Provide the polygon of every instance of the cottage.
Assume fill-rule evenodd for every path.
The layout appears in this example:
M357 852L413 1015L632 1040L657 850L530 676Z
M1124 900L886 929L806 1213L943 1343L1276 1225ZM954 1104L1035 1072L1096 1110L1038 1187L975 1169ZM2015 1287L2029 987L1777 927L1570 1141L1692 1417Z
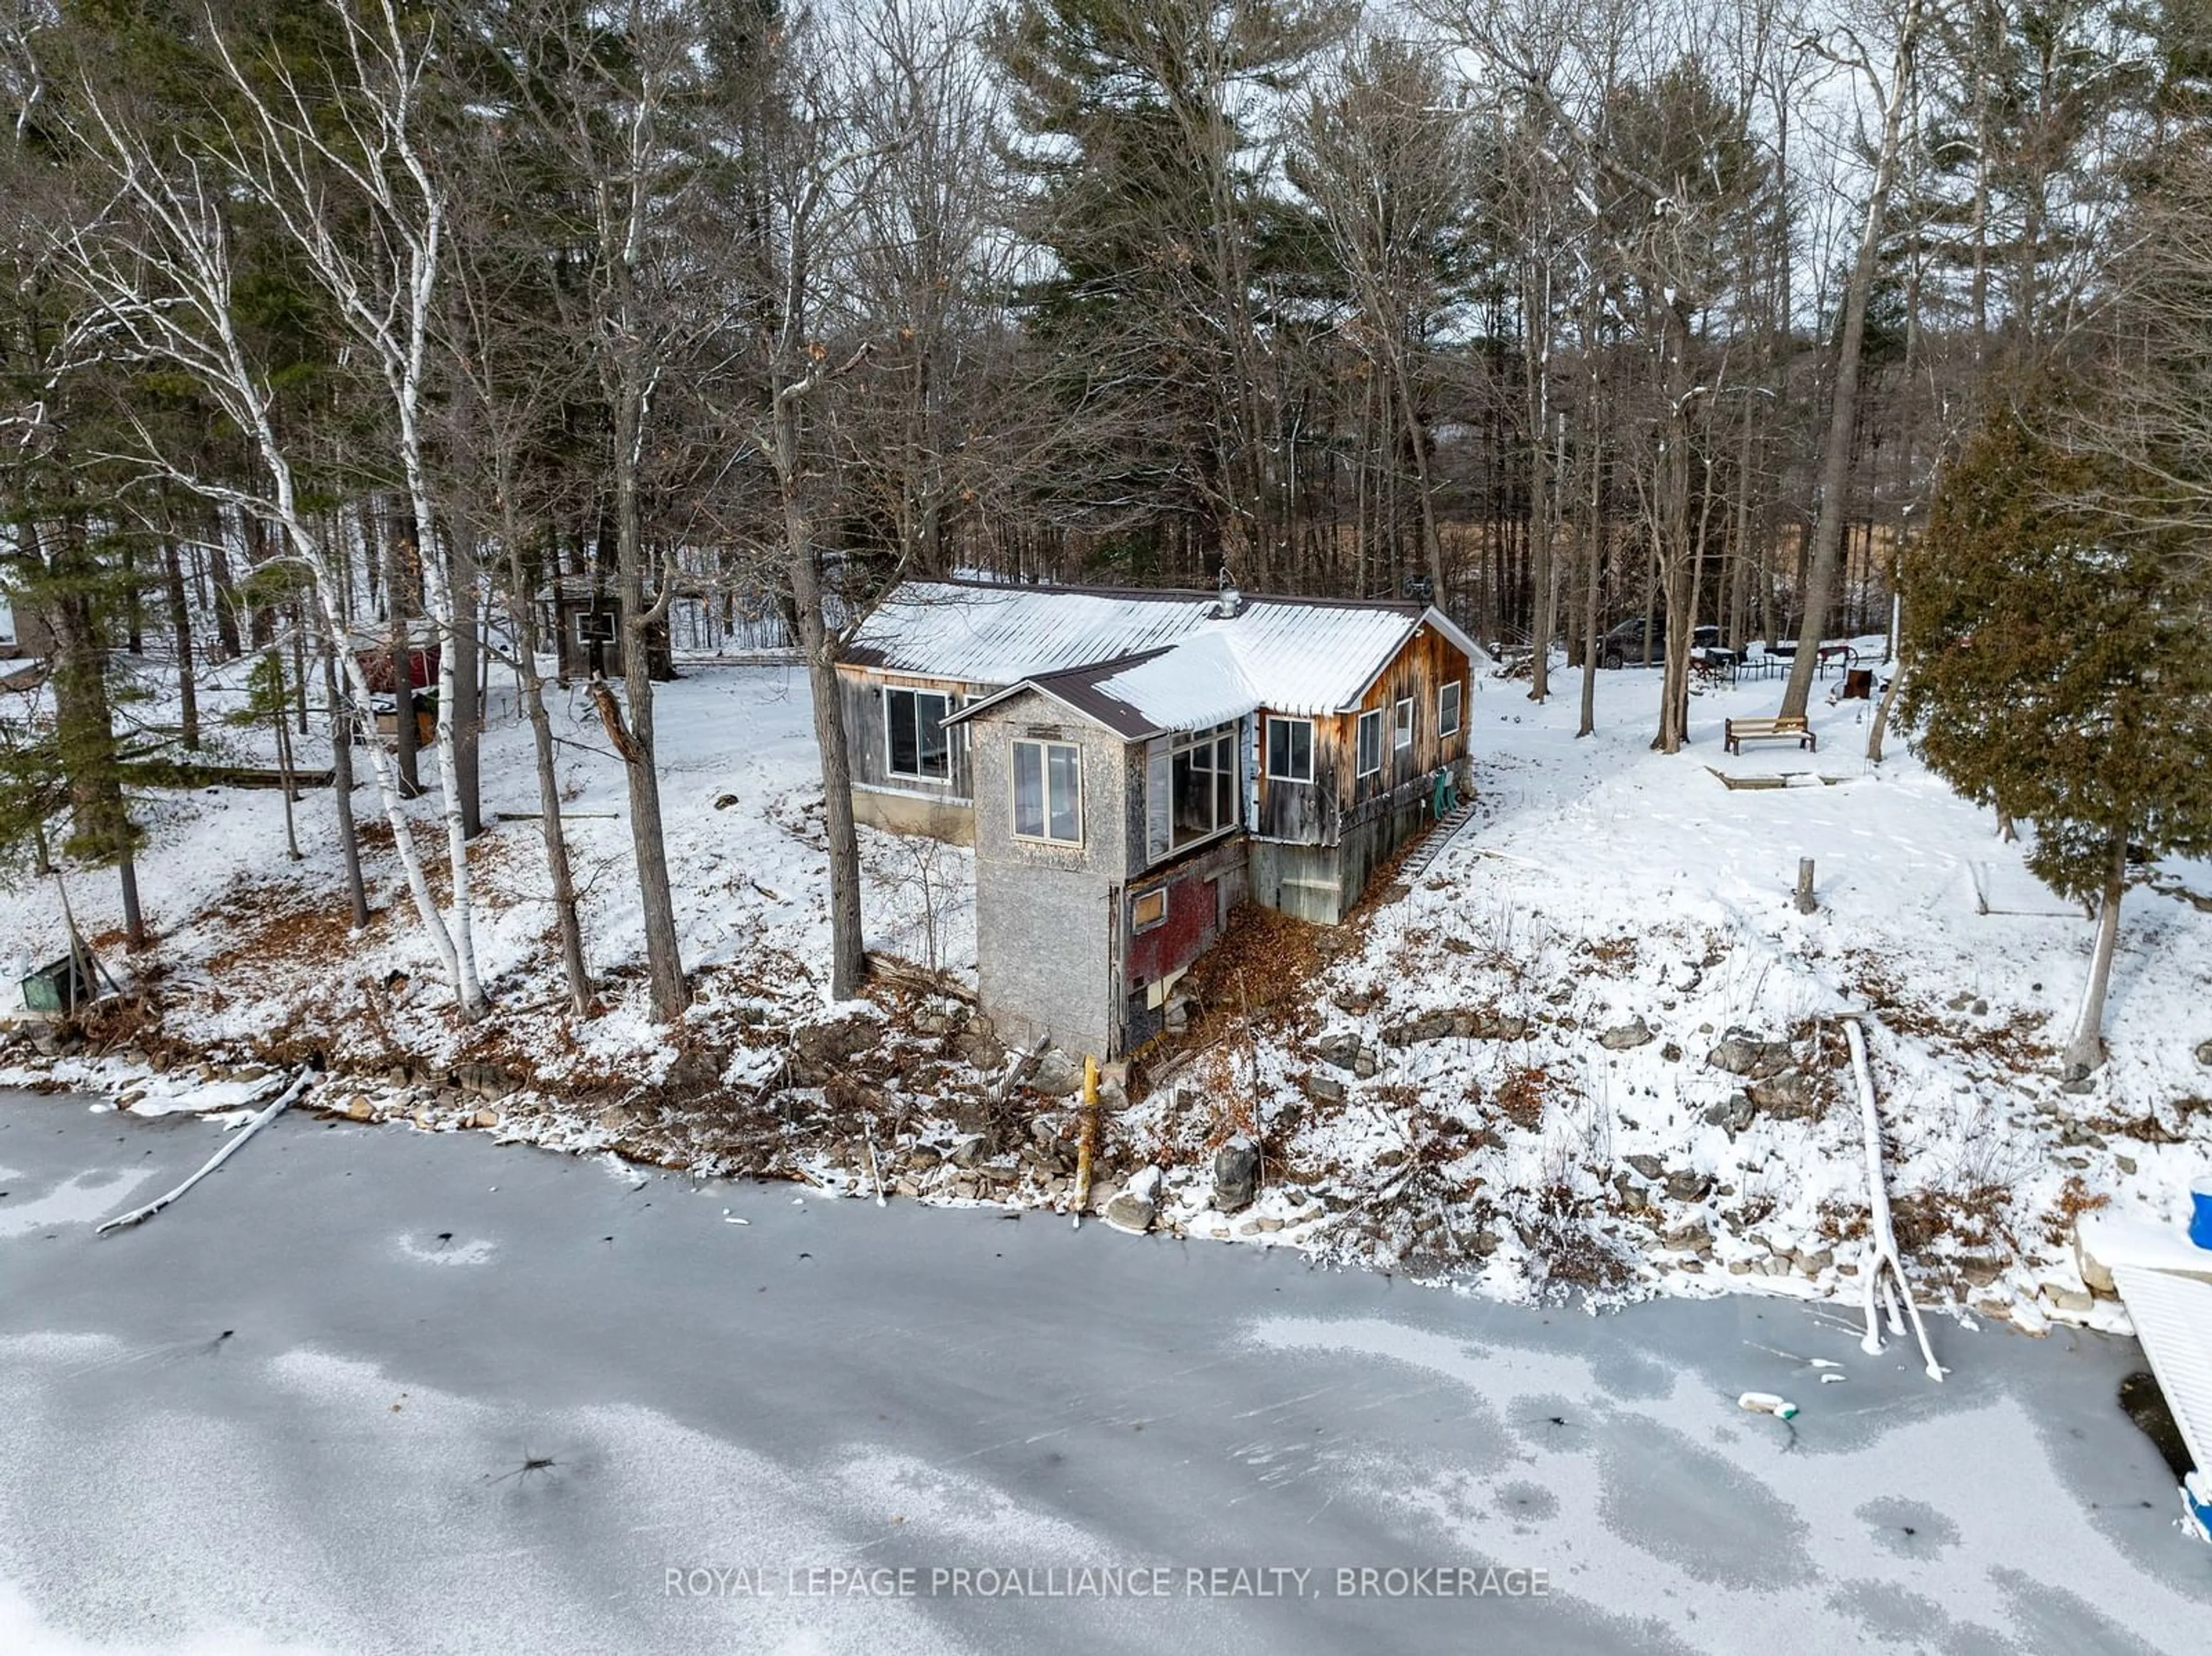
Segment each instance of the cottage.
M1482 652L1443 615L1420 604L938 585L900 588L863 629L845 676L858 811L877 825L968 840L975 846L980 998L1008 1037L1114 1056L1161 1029L1179 980L1245 899L1332 924L1359 899L1376 868L1431 818L1441 780L1463 769L1470 665Z

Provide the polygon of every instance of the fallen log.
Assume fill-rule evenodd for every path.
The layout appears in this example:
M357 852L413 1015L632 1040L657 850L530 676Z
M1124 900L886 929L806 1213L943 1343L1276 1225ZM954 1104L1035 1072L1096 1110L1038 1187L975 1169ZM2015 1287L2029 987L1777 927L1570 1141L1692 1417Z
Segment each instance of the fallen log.
M276 1100L256 1114L226 1143L212 1158L176 1187L147 1204L98 1225L96 1235L136 1225L156 1215L216 1170L240 1147L305 1092L312 1079L311 1073L303 1070Z

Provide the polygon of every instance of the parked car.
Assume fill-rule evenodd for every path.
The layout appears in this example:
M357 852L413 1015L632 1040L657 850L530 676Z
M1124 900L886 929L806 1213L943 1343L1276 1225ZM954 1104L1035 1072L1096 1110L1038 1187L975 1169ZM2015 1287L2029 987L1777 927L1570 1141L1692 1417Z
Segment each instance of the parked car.
M1640 616L1620 623L1600 640L1599 659L1603 668L1617 669L1645 662L1644 621ZM1702 625L1692 629L1692 652L1719 647L1722 630L1716 625ZM1663 621L1654 622L1649 660L1655 665L1664 662L1666 629Z

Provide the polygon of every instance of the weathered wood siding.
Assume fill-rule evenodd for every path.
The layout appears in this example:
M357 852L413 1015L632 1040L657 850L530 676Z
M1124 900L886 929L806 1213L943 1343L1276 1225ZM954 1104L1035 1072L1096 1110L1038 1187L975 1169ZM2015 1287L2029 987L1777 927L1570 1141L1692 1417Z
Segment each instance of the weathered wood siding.
M838 674L852 777L854 786L943 798L947 803L970 804L974 797L973 767L968 727L956 725L950 731L949 777L942 781L890 774L885 728L884 688L892 687L929 691L951 697L951 712L1000 688L840 665Z
M1314 779L1310 785L1266 776L1267 714L1260 719L1258 806L1252 831L1260 837L1303 844L1337 844L1348 826L1389 808L1392 796L1408 794L1441 766L1457 761L1467 753L1470 667L1465 654L1431 628L1425 627L1410 637L1363 700L1359 712L1377 709L1382 713L1382 767L1379 774L1356 776L1358 712L1314 719ZM1453 681L1462 685L1459 729L1450 737L1438 736L1440 687ZM1415 701L1413 745L1402 750L1394 748L1394 704L1407 697Z

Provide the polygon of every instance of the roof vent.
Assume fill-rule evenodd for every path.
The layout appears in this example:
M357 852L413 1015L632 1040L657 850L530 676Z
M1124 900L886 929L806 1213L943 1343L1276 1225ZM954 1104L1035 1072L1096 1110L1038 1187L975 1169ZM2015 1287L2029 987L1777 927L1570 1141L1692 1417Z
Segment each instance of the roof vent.
M1218 596L1213 612L1214 617L1219 619L1232 619L1240 614L1243 604L1243 596L1233 582L1225 561L1218 574Z

